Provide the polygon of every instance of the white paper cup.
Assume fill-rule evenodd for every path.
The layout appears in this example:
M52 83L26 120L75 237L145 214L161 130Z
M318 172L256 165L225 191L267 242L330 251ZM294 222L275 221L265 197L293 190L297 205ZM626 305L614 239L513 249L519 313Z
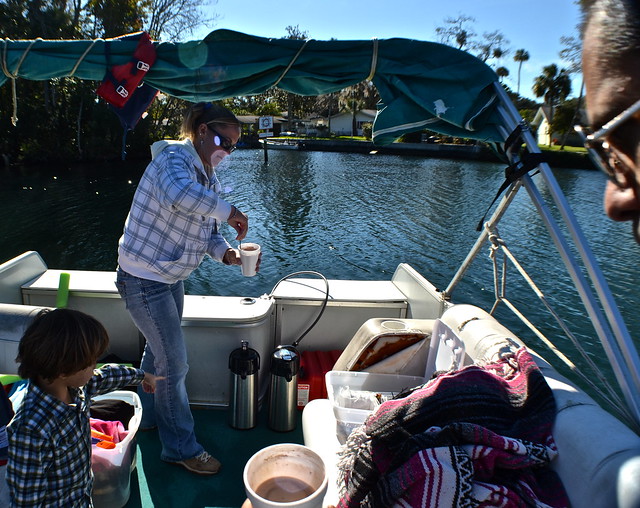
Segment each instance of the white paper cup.
M256 267L260 252L260 245L253 243L242 243L239 250L242 265L241 267L243 276L251 277L256 275Z
M324 463L320 456L309 448L302 445L286 443L269 446L255 453L246 464L243 473L243 479L246 493L254 508L321 508L328 484Z

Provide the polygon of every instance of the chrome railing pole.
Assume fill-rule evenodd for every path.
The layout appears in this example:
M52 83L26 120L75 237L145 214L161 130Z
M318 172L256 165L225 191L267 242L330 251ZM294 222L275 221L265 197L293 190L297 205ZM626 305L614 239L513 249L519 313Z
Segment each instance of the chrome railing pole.
M538 209L571 276L603 346L634 418L640 425L640 358L604 276L590 247L575 217L548 164L542 163L538 167L550 194L562 217L599 298L600 303L606 315L607 323L590 288L579 269L574 256L531 178L527 176L523 177L523 183L535 205ZM511 129L515 129L519 122L520 116L501 85L496 84L501 104L500 111ZM532 133L526 128L521 136L533 154L540 152Z

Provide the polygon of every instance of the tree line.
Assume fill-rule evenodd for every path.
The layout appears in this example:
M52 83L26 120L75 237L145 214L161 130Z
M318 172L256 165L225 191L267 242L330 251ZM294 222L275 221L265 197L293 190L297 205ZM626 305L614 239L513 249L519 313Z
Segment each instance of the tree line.
M111 160L120 157L125 129L108 105L95 95L99 82L83 81L72 77L38 81L16 80L16 99L18 110L18 123L14 126L11 121L14 97L10 84L0 87L0 154L7 160L24 163L84 160ZM199 0L90 0L84 3L79 0L0 0L0 34L7 39L81 39L108 38L142 30L148 31L154 40L180 40L215 21L217 16L208 16ZM374 108L380 97L371 82L364 81L340 92L314 97L297 96L278 89L273 89L255 96L226 99L222 102L238 115L279 115L286 110L289 121L314 115L328 118L340 112L350 111L354 126L357 111ZM509 43L499 31L477 35L473 29L473 17L446 18L443 26L436 29L436 34L442 42L470 52L493 67L501 79L510 74L503 62L512 53ZM157 139L177 137L183 111L188 105L182 100L160 94L148 109L148 113L126 137L127 158L148 157L148 146ZM534 94L555 109L559 109L571 91L571 68L559 69L554 63L544 68L534 87ZM529 52L519 48L513 54L513 59L518 65L518 89L514 92L503 84L524 114L537 108L537 104L519 96L521 65L529 59ZM288 26L284 38L307 39L309 34L297 26Z

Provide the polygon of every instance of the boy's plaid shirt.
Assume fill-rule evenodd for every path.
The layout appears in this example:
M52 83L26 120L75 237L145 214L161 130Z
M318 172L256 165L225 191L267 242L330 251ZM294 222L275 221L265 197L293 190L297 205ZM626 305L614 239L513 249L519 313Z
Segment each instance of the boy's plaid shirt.
M141 384L145 373L138 369L116 365L108 365L97 370L85 387L71 390L73 404L66 404L43 391L30 381L24 399L9 427L9 457L6 474L11 494L11 506L84 507L90 507L93 478L91 470L91 445L89 412L91 397L133 384Z

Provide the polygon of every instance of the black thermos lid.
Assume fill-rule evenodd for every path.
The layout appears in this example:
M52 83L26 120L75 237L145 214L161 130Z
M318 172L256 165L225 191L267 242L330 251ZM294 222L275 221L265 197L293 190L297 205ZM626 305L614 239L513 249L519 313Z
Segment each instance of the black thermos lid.
M235 374L244 377L257 373L259 369L260 359L258 352L253 349L248 347L248 341L242 341L242 346L232 351L229 358L229 369Z
M272 354L270 370L271 374L278 376L285 377L289 382L296 375L298 374L300 363L300 357L297 350L294 346L285 346L281 345L276 348Z

